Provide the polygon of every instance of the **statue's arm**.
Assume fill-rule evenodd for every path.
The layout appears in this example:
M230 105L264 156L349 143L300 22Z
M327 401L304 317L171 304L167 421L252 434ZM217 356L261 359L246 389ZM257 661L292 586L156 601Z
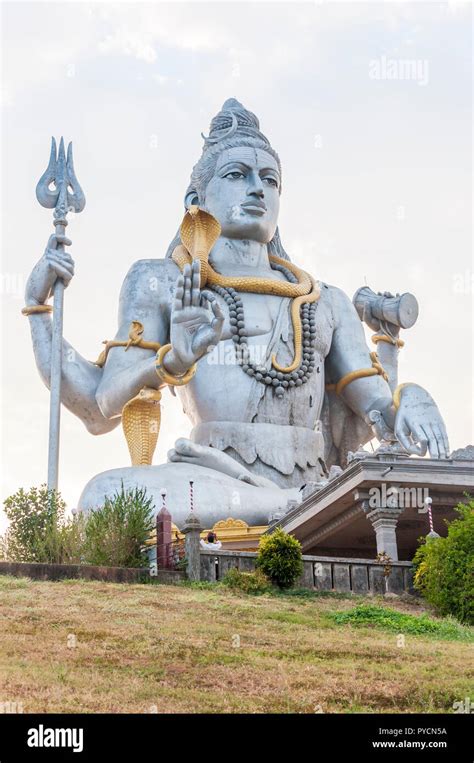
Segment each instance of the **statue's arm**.
M129 271L122 286L119 303L118 329L115 337L116 341L128 341L131 321L139 321L144 329L142 336L145 341L156 342L162 345L169 342L169 304L179 270L171 260L149 260L137 261ZM131 346L125 351L125 347L113 347L109 350L101 379L96 392L97 403L103 415L109 419L119 417L125 404L139 393L142 387L158 388L161 384L155 369L156 351L139 347Z
M163 369L169 376L179 376L187 372L213 347L220 341L224 320L224 316L214 294L210 291L200 289L200 264L198 260L184 266L182 274L172 259L138 261L128 273L122 288L120 297L119 324L116 340L122 342L128 339L131 321L139 321L143 326L142 340L170 346L163 360ZM165 382L156 373L156 350L131 345L126 352L123 347L110 348L96 398L103 415L109 418L120 416L124 405L137 395L143 387L160 388Z
M429 447L431 458L447 457L449 453L449 444L445 425L437 406L430 394L420 386L415 384L408 384L401 389L398 410L394 406L390 387L382 376L371 376L352 380L341 392L341 396L350 408L368 424L372 423L369 416L371 411L378 411L401 444L409 453L424 455ZM336 383L346 375L359 369L370 368L372 364L362 325L351 301L340 289L330 287L329 292L332 305L334 329L331 347L326 363L328 382Z
M96 393L102 374L101 369L81 356L64 338L62 346L61 402L75 415L82 420L88 431L94 434L102 434L114 429L119 421L110 421L102 415L96 401ZM49 240L44 254L35 266L27 282L25 293L25 301L27 306L43 305L50 295L54 284L58 276L62 278L67 286L74 273L74 263L69 253L56 250L59 243L69 245L70 241L64 236L53 236ZM50 387L51 351L52 339L52 321L49 313L29 314L29 319L35 361L41 378L49 390Z
M84 358L63 338L62 345L62 361L61 400L62 404L82 421L91 434L105 434L116 427L119 421L111 421L103 416L96 401L96 392L102 376L102 369ZM29 316L32 341L36 364L41 378L48 389L50 388L51 349L52 339L52 321L48 313L43 313Z
M329 295L331 302L334 328L331 346L326 362L327 383L336 383L351 372L373 367L362 324L352 303L342 290L335 287L329 287ZM353 412L369 423L369 412L375 408L381 412L389 425L394 423L392 407L392 394L389 386L382 376L376 375L353 380L341 391L341 396Z

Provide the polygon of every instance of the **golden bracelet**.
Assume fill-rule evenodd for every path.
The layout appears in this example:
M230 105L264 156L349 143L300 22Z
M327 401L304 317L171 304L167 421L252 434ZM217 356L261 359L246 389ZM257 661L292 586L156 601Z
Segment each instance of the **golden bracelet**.
M187 372L179 376L174 376L166 371L163 365L163 360L165 355L171 348L171 344L161 346L157 353L155 366L156 372L160 379L166 384L172 386L181 386L187 384L192 379L196 372L197 365L195 362L193 365Z
M401 391L404 387L409 386L410 386L414 383L407 382L409 383L403 383L398 385L394 391L393 394L393 404L395 409L398 410L401 400L400 402Z
M372 368L361 369L350 372L340 379L337 384L330 384L326 385L326 391L334 391L339 395L348 384L357 379L378 375L381 375L388 382L388 376L380 363L376 352L371 352L370 356L373 365Z
M403 347L405 343L402 339L394 339L384 334L374 334L371 339L374 344L376 344L380 341L386 342L395 345L399 348Z
M30 305L24 307L21 311L22 315L28 316L33 314L48 313L52 313L54 308L50 305Z

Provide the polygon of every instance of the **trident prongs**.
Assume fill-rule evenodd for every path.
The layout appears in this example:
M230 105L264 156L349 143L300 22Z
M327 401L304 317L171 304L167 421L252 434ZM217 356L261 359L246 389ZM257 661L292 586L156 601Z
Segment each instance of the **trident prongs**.
M61 138L58 152L55 138L53 136L51 146L50 159L46 170L41 177L36 188L36 195L40 204L47 208L55 208L55 215L56 220L63 219L69 211L80 212L85 208L85 197L75 174L73 160L72 143L68 143L67 160L65 154L63 136ZM55 185L52 190L51 185Z
M85 197L74 172L72 144L69 143L66 159L63 138L61 138L58 152L55 139L53 136L48 166L37 184L36 195L39 202L43 207L54 209L53 222L56 229L56 236L61 238L56 245L56 252L64 254L64 244L62 240L65 234L65 229L68 224L67 215L69 211L81 212L85 205ZM50 402L49 442L48 455L48 489L56 492L58 484L58 469L61 395L63 309L64 289L64 281L58 276L53 288L54 304L51 349Z

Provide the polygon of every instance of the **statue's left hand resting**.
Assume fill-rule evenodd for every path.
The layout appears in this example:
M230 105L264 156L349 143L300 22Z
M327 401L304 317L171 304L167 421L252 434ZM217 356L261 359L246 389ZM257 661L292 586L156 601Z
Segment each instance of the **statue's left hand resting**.
M224 321L224 316L214 294L210 291L200 289L200 261L195 259L191 265L184 265L183 273L178 276L170 319L170 333L171 349L164 357L164 365L167 371L174 375L181 375L190 369L192 365L218 344L221 337Z
M422 456L426 454L428 447L431 458L447 458L449 454L449 444L445 425L437 406L430 394L421 387L415 384L409 384L403 387L400 397L400 404L396 414L394 432L401 445L410 453Z

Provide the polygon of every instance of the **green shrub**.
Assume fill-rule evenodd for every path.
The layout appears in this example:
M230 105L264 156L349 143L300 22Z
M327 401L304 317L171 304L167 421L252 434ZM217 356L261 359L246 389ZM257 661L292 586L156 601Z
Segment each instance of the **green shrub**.
M8 549L9 543L9 534L7 529L4 534L0 536L0 561L9 561Z
M303 572L303 566L301 545L298 540L284 532L281 528L277 528L272 534L263 536L260 541L256 565L272 583L283 589L290 588Z
M77 530L74 520L64 518L65 503L58 492L49 490L45 484L38 488L33 487L28 491L21 489L4 501L5 513L9 523L8 529L2 539L2 556L10 561L60 563L71 561L71 556L77 556L78 545Z
M237 590L250 594L262 594L271 591L271 585L269 581L262 571L258 569L254 572L243 572L235 568L231 568L227 572L222 580L222 584L235 591Z
M38 548L40 556L46 561L57 564L80 564L83 560L85 531L86 519L82 513L77 516L64 519L59 523L53 524L48 528L43 536L38 539Z
M145 489L136 488L125 490L122 483L121 491L116 493L112 498L105 498L104 506L92 511L88 517L85 527L85 543L84 552L85 562L90 564L129 567L146 567L149 563L144 546L154 525L153 513L154 507L152 498L147 497Z
M426 538L417 550L413 562L415 569L414 585L440 615L451 614L463 623L474 624L474 500L470 499L467 504L459 504L457 510L460 516L452 522L447 522L448 534L446 538Z
M415 635L430 635L434 637L451 640L474 641L474 635L471 629L462 626L455 620L445 620L437 621L424 614L419 616L404 613L384 607L368 604L360 604L352 609L340 612L330 612L326 615L337 624L342 625L349 624L360 627L366 626L376 627L396 633Z

